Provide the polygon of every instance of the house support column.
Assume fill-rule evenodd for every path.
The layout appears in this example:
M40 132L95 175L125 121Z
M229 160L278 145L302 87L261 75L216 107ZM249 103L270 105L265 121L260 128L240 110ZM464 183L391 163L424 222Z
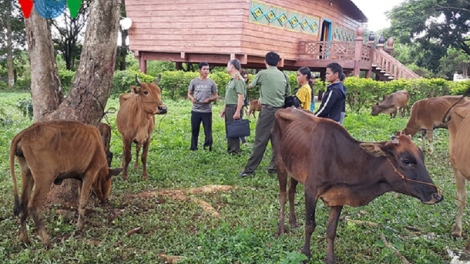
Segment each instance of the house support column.
M359 26L357 30L357 36L355 42L355 46L354 65L354 76L359 77L360 75L360 64L362 57L362 48L363 44L364 28L363 30L362 26Z
M370 53L369 55L371 63L369 68L367 72L366 73L366 78L372 78L372 68L375 67L376 67L375 54L375 37L373 32L371 31L369 35L369 40L367 43L370 48Z
M139 63L139 68L141 72L146 74L147 70L147 62L144 57L143 54L140 53L138 57Z

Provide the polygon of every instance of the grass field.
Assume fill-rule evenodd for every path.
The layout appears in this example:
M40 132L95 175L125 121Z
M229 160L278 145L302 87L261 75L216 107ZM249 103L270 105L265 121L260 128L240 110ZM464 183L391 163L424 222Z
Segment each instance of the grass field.
M48 205L44 213L44 221L54 246L51 250L44 248L37 237L32 219L28 221L29 234L33 234L31 244L25 245L19 241L19 218L13 216L13 187L8 165L9 147L12 137L31 123L15 106L17 99L28 98L29 94L1 93L0 107L8 118L0 128L0 227L0 257L2 263L162 263L178 260L182 263L299 263L303 258L299 251L304 242L304 204L303 187L299 186L296 198L296 212L300 227L279 238L275 237L279 209L277 177L266 172L270 157L268 150L254 177L242 179L237 176L242 171L251 151L251 147L244 147L241 156L227 155L223 120L218 116L223 103L214 106L213 122L214 148L212 152L202 150L203 134L201 130L199 151L190 152L190 101L165 101L169 108L167 116L157 116L148 161L149 181L141 180L141 169L131 169L128 182L115 177L109 205L101 206L90 199L88 205L84 231L77 231L75 225L78 216L58 214L61 205ZM468 238L452 239L451 232L456 210L455 189L451 168L448 159L448 136L446 130L436 130L435 135L435 151L433 155L426 154L426 164L432 178L443 190L445 201L429 207L408 196L388 193L376 199L366 206L357 208L344 207L338 227L335 252L338 263L401 263L400 258L381 240L381 234L411 263L450 263L446 247L456 251L465 247ZM344 125L356 139L364 141L385 141L397 130L404 128L407 120L399 118L389 121L387 115L371 116L368 111L360 114L349 113ZM322 263L326 254L326 224L329 210L320 202L317 207L317 228L312 237L312 263ZM122 149L120 136L115 127L115 112L107 118L113 129L111 149L114 154L113 167L120 167ZM117 98L111 98L107 106L118 108ZM252 136L248 137L248 142L253 144L255 123L252 118ZM470 227L465 214L463 226L466 233ZM125 233L140 227L140 232L127 236ZM421 145L420 139L413 139L417 144ZM369 227L368 222L377 223Z

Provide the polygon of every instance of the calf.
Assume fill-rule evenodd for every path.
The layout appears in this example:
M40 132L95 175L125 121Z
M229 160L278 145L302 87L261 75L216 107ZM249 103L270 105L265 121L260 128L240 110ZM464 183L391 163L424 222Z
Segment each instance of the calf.
M21 214L20 238L24 243L29 241L26 229L26 218L31 214L42 242L46 246L50 246L50 241L41 219L41 211L52 183L60 184L63 179L72 178L82 182L78 210L79 214L77 225L79 229L83 228L86 204L91 190L102 203L108 199L111 189L112 176L118 175L123 169L110 169L107 165L106 156L98 129L94 126L68 120L55 120L35 123L18 134L13 138L10 149L10 169L14 186L14 215ZM21 202L18 197L15 169L15 155L20 166L22 177L22 185Z
M422 139L422 151L426 149L425 137L426 135L430 145L430 153L433 153L433 130L437 128L447 128L447 124L442 122L445 113L452 104L462 99L462 102L467 102L466 98L464 99L460 96L443 96L437 97L423 99L415 102L412 107L410 118L403 132L404 133L413 136L418 132L420 132Z
M116 122L118 130L122 134L123 148L123 171L122 178L127 180L128 176L128 166L131 160L131 149L132 143L136 143L136 156L135 167L138 167L139 152L143 145L143 149L141 159L143 167L142 176L145 179L149 178L146 167L148 151L151 140L151 135L155 125L155 114L167 114L167 108L163 103L161 97L161 91L158 85L160 79L160 75L153 83L142 83L136 75L136 82L140 85L132 88L132 93L121 94L120 99L120 108L117 114Z
M247 118L249 118L251 113L256 120L256 111L261 111L261 105L258 99L253 99L255 100L251 100L249 106L249 110Z
M284 220L284 212L286 197L287 174L291 175L290 181L289 194L290 215L289 220L292 227L297 226L294 209L294 199L296 186L299 181L305 186L306 224L305 231L305 242L302 253L311 258L310 245L311 236L316 226L315 213L317 201L320 197L325 204L330 207L330 212L327 230L327 236L328 246L326 263L335 263L334 248L334 242L338 220L344 204L355 207L366 205L375 198L389 191L394 191L418 198L422 202L426 204L433 204L442 200L443 198L429 176L423 161L424 156L421 150L414 145L409 136L402 135L385 142L360 142L351 137L347 131L339 124L331 120L316 117L306 111L293 108L280 109L275 115L275 122L272 132L272 142L276 159L276 166L280 188L280 205L281 205L277 235L285 233Z
M407 106L410 97L408 91L403 90L390 94L389 96L385 97L383 101L379 103L374 104L371 113L372 117L378 115L379 113L390 114L390 119L396 117L397 111L401 111L400 112L401 117L404 117L404 110Z

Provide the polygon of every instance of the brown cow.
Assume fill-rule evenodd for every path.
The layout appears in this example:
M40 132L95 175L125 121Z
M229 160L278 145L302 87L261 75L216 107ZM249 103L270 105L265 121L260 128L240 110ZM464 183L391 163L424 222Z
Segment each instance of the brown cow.
M424 136L427 136L430 146L430 153L433 153L433 130L437 128L447 128L447 124L442 123L443 118L445 113L449 108L453 104L462 98L461 96L443 96L437 97L423 99L415 102L412 107L410 119L402 133L413 136L418 132L420 132L422 139L422 151L426 149ZM461 102L467 102L466 98Z
M280 189L280 203L281 207L277 235L285 233L284 220L284 212L286 197L287 173L291 175L290 181L289 194L290 215L289 220L292 227L297 226L294 209L294 199L296 186L299 181L305 186L306 222L305 232L306 236L302 253L311 258L310 245L311 236L316 226L315 211L317 201L320 197L327 206L331 207L327 230L328 251L327 252L326 263L335 263L334 242L338 220L344 204L355 207L366 205L375 198L389 191L394 191L418 198L422 202L426 204L433 204L442 200L443 198L429 176L423 161L424 156L421 150L414 145L409 136L402 135L385 142L369 143L357 141L339 124L331 120L316 117L307 111L291 108L278 110L275 115L276 119L272 132L272 141L276 157L276 165Z
M142 177L147 180L148 176L146 166L147 156L152 134L155 124L155 114L167 114L167 108L163 103L161 97L161 91L158 85L161 78L160 76L152 83L141 83L136 75L136 80L139 86L133 88L131 93L124 94L120 96L120 108L117 114L116 124L119 132L121 133L123 142L123 171L122 178L127 181L128 175L128 166L131 159L131 146L133 142L136 143L136 155L135 168L138 168L138 160L140 149L143 145L143 151L141 157L143 168Z
M108 167L111 167L112 160L113 156L113 154L110 150L111 132L111 128L108 124L104 123L101 122L98 127L99 132L100 132L105 151L107 159Z
M103 203L109 196L112 182L111 177L119 174L123 169L109 169L107 165L106 156L98 129L94 126L68 120L54 120L52 121L38 122L23 130L13 138L10 149L10 169L14 186L14 214L17 215L21 212L20 238L24 243L29 241L26 228L26 218L31 214L43 244L50 247L50 240L42 222L40 213L52 184L60 184L63 179L72 178L82 182L78 210L79 214L77 225L79 229L83 228L86 204L91 190ZM22 177L22 184L21 203L18 197L15 169L15 155L20 166ZM34 190L31 194L34 185Z
M249 118L251 113L256 120L256 111L261 111L261 104L260 104L258 99L253 99L255 100L251 100L249 106L249 110L247 118Z
M374 104L372 108L371 115L374 116L378 115L379 113L390 114L390 119L396 117L397 111L401 111L400 112L401 117L404 117L404 111L407 106L410 97L408 91L402 90L391 94L385 98L382 102Z
M462 236L462 219L463 211L466 205L467 195L465 187L465 180L470 180L470 167L469 163L470 151L470 100L462 104L458 104L451 109L449 113L450 119L448 123L449 137L449 149L450 161L453 167L454 177L456 183L458 207L456 218L456 223L453 229L452 234L455 236ZM467 246L468 251L470 248L470 240Z

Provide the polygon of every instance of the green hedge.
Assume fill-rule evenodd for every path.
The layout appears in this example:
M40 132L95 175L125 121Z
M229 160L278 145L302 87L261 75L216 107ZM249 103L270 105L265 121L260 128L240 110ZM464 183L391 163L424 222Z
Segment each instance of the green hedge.
M400 79L387 82L382 82L364 78L353 77L349 77L344 81L347 88L347 104L351 111L359 112L364 109L370 109L375 102L379 102L384 96L399 90L407 90L410 94L410 106L418 100L426 98L452 94L456 95L461 94L470 86L470 81L464 82L454 82L438 78L434 79L424 79L424 78L409 80ZM163 96L171 98L175 100L186 98L188 88L190 81L200 75L196 72L170 71L166 71L161 73L162 78L159 85L163 91ZM136 85L135 76L137 74L142 82L153 82L157 76L148 75L135 70L127 70L114 72L112 94L120 94L129 91L130 87ZM230 77L226 72L213 72L209 76L217 85L220 97L224 97L225 93L225 89ZM61 70L59 73L63 88L67 91L72 83L75 73L71 71ZM297 87L296 72L287 72L292 91ZM324 82L318 80L315 86L314 90L317 95L320 90L324 91L326 86ZM259 97L259 89L249 89L249 99L255 99ZM254 77L253 74L248 75L251 81Z
M350 77L345 79L345 85L347 88L347 103L351 111L359 112L362 109L367 108L365 109L371 108L374 103L382 100L383 96L401 90L407 90L410 95L409 105L411 106L416 101L426 98L453 94L456 95L462 94L470 85L470 81L464 82L458 82L448 81L439 78L433 79L424 79L424 78L408 80L400 79L387 82L381 82L363 78Z

